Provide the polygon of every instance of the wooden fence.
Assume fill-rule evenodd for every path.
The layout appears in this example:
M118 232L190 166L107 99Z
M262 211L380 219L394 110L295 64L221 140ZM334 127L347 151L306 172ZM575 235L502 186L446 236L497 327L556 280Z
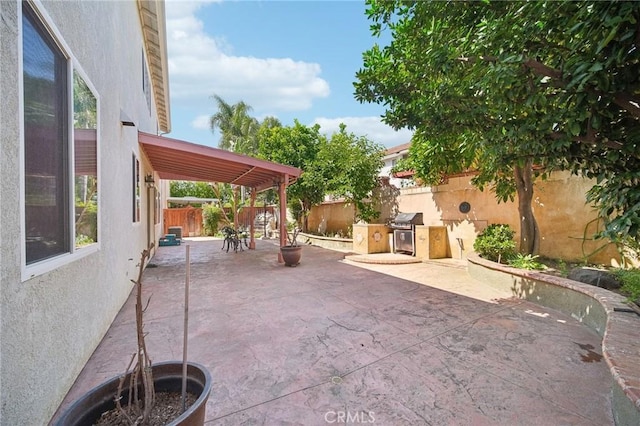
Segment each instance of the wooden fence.
M183 237L188 237L201 236L205 235L203 223L203 218L202 209L189 206L184 208L176 208L164 209L164 233L167 234L169 228L178 226L182 227L182 233ZM242 207L238 215L238 225L240 228L249 229L252 220L250 207ZM275 207L271 206L261 207L254 207L256 216L263 217L262 215L265 211L275 217ZM255 222L256 231L260 232L263 228L262 224ZM228 209L226 209L228 217L229 216ZM224 226L222 222L219 227Z
M189 206L184 208L163 209L164 219L164 233L167 234L169 227L174 227L178 226L182 227L182 236L184 237L199 236L204 235L203 228L202 213L202 209Z

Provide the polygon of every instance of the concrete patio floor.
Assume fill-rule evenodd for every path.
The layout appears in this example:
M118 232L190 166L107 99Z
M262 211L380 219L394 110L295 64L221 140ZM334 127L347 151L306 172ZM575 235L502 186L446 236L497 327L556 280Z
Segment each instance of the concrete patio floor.
M274 241L257 240L257 249L236 253L220 251L222 240L195 239L189 242L191 255L189 359L208 367L214 380L207 408L207 425L267 424L318 425L354 421L384 425L612 425L610 394L611 377L605 362L601 360L601 340L595 332L564 314L526 302L512 299L470 278L463 263L456 260L395 265L358 263L343 253L305 245L300 266L288 268L276 262L278 249ZM144 274L145 293L153 295L145 317L148 350L154 362L182 359L185 246L161 247ZM124 371L135 349L134 300L131 295L60 407L65 407L87 390Z

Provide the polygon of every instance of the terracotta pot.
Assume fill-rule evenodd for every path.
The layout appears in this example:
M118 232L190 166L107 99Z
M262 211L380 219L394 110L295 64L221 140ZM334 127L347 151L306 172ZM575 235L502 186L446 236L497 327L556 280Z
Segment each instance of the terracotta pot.
M281 246L280 249L285 265L286 266L297 266L300 262L302 246Z
M60 426L70 426L91 425L105 412L115 408L114 398L117 392L120 376L113 378L91 390L81 398L68 407L53 425ZM205 367L194 363L187 363L187 391L197 395L197 400L181 415L168 425L174 426L203 425L205 417L206 403L210 393L212 384L211 375ZM182 385L182 363L175 361L154 364L152 368L156 393L165 391L181 393ZM128 391L123 390L122 396L125 402L128 398Z

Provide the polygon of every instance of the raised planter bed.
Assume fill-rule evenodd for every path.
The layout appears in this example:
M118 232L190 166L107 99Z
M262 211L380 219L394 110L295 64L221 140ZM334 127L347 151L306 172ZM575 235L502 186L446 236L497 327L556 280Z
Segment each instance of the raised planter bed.
M322 236L304 233L298 233L299 243L305 244L309 244L329 249L350 252L353 250L353 240L348 238L338 238Z
M472 253L468 258L468 271L471 276L491 286L502 289L508 289L514 297L524 299L563 312L582 322L597 332L602 338L602 353L610 369L612 380L612 403L613 417L616 425L640 425L640 343L640 316L630 311L623 296L598 287L538 272L518 269L486 260Z

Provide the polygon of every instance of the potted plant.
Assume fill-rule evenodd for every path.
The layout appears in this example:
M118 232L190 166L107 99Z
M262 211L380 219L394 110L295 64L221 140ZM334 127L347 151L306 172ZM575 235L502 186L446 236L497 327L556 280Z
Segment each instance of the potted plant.
M297 245L297 237L300 231L299 227L294 227L291 232L287 232L287 240L288 244L280 247L280 249L285 266L297 266L300 262L301 255L301 251L302 247Z
M175 425L204 425L206 405L210 392L212 379L207 369L199 364L182 361L173 361L153 364L147 352L145 341L146 332L143 327L143 314L148 301L143 309L142 296L142 277L145 263L150 257L151 248L142 251L137 280L130 280L136 285L136 315L137 349L130 361L125 373L94 388L66 409L56 420L55 425L94 425L101 419L106 424L117 424L146 425L150 424ZM189 258L189 250L187 245L187 277L185 291L185 315L188 310ZM185 337L188 318L185 317ZM186 359L186 346L184 352Z

